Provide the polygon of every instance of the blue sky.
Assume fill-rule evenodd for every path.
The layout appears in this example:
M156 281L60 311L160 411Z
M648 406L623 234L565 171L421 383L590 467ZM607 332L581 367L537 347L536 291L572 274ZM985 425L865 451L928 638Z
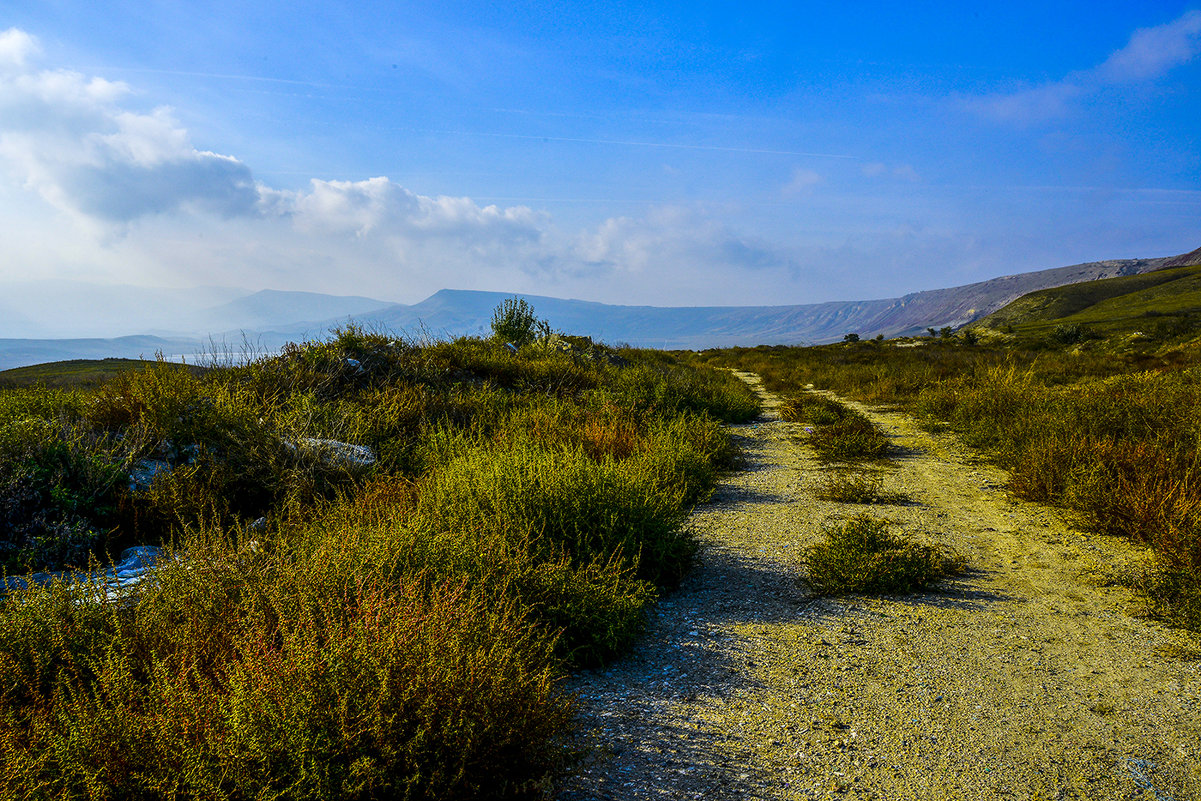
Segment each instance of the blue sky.
M1090 260L1176 254L1201 245L1201 5L1171 2L822 4L584 3L207 3L38 1L0 14L0 283L42 278L163 286L209 285L308 290L414 302L445 286L662 305L799 303L881 297Z

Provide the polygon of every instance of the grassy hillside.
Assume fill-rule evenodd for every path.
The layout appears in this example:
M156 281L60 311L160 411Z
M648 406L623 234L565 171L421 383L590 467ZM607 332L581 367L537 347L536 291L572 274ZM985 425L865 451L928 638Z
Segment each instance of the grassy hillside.
M97 386L26 386L0 390L0 566L10 574L85 564L132 544L162 544L168 554L135 596L107 604L93 579L12 591L0 601L0 797L473 799L542 797L568 760L574 701L561 686L565 671L610 660L632 642L650 605L685 575L696 546L684 518L734 459L733 446L720 421L747 419L759 410L754 394L730 374L684 367L665 354L602 348L580 339L527 344L514 353L500 342L470 339L421 345L348 327L329 340L292 345L279 355L199 373L160 363L125 371Z
M121 373L152 366L156 362L138 359L107 358L103 359L82 359L52 362L0 371L0 388L29 387L39 385L50 387L94 387L111 380ZM203 369L195 366L186 366L191 372ZM174 365L165 362L167 368ZM181 369L185 365L175 365Z
M1152 338L1176 336L1190 332L1201 323L1201 266L1188 266L1139 275L1100 280L1043 290L1025 295L977 323L975 327L1002 331L1029 338L1044 336L1073 327L1098 335L1109 336L1139 332Z

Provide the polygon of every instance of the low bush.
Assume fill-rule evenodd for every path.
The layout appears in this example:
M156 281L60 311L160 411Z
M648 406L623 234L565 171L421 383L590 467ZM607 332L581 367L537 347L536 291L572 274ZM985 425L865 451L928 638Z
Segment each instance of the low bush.
M902 504L910 502L909 496L903 493L889 492L883 491L883 477L877 472L842 470L836 470L826 474L816 489L816 495L820 499L842 503L873 504Z
M127 609L77 604L64 587L28 593L5 606L0 621L0 796L25 798L33 790L44 797L369 798L444 799L535 797L544 790L566 754L559 738L572 713L572 703L559 689L547 641L510 610L475 599L456 583L429 585L413 580L383 584L372 578L334 575L314 586L271 567L215 561L211 552L162 571L160 587Z
M862 414L848 410L847 414L835 422L817 427L809 436L807 441L818 453L823 460L831 462L867 460L884 458L891 449L890 440L872 421Z
M106 528L112 525L119 496L124 490L128 459L122 443L64 419L50 421L32 417L0 424L0 572L17 573L60 564L86 565L95 547L101 543Z
M787 397L781 404L779 412L785 421L807 423L815 425L829 425L842 420L851 412L845 405L825 396L814 394Z
M598 557L614 558L632 567L638 577L662 586L674 586L688 569L697 545L683 524L687 511L682 493L663 486L661 478L643 469L640 463L607 460L597 464L579 450L548 450L525 442L511 447L471 450L453 459L433 476L421 493L416 512L417 525L432 530L452 529L521 537L531 534L531 545L552 556L562 549L580 566Z
M825 540L807 548L803 555L806 583L819 594L830 595L853 593L906 593L920 589L959 569L957 561L937 549L891 532L889 521L867 515L858 515L839 525L827 525L824 529Z

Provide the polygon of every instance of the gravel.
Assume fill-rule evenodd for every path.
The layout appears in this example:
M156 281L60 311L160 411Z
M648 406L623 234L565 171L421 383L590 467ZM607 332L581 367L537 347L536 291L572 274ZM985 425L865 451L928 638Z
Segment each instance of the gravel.
M741 374L765 398L765 415L755 423L732 428L745 457L745 469L726 477L710 502L698 508L690 520L703 544L696 568L679 590L652 611L645 636L627 658L573 679L581 703L580 745L589 755L557 792L560 800L722 798L771 799L1196 799L1201 797L1201 650L1197 638L1142 618L1139 599L1115 579L1145 564L1147 553L1125 542L1074 531L1048 507L1013 500L1004 493L1005 475L959 447L951 436L924 433L904 414L856 406L884 428L899 448L883 488L913 498L906 506L861 506L821 501L813 495L825 469L803 442L803 427L782 421L755 375ZM925 593L900 597L815 598L800 579L799 551L820 537L821 523L865 511L887 517L905 531L963 556L968 570Z

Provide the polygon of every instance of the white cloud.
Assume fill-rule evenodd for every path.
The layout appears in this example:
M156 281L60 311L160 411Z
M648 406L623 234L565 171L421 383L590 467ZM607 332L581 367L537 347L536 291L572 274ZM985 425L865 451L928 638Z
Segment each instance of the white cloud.
M1201 11L1193 10L1168 23L1135 31L1127 45L1113 53L1101 64L1089 69L1071 73L1060 80L1016 91L962 100L965 106L980 115L1001 121L1022 124L1035 124L1062 117L1070 113L1075 101L1111 88L1151 81L1192 60L1201 52Z
M639 217L616 217L579 232L563 232L546 213L523 206L482 205L467 197L421 195L382 177L348 181L314 179L302 190L277 189L256 181L249 167L234 157L199 148L169 107L141 108L136 93L127 84L39 66L37 41L19 30L0 33L0 175L12 178L0 186L0 212L15 208L13 197L32 193L46 201L5 217L40 218L42 227L0 244L0 270L19 277L15 264L36 259L50 278L72 265L72 277L181 285L196 283L288 288L414 300L446 286L566 294L588 287L595 298L647 302L680 297L679 280L694 278L693 301L710 294L715 283L790 268L789 258L751 241L694 209L659 208ZM797 169L790 184L797 192L822 180L815 172Z
M1192 10L1170 23L1136 31L1127 45L1114 53L1102 64L1093 71L1097 80L1109 84L1119 84L1150 80L1161 76L1173 68L1191 61L1201 50L1201 10Z
M30 58L41 51L35 38L23 31L15 28L11 28L0 32L0 69L22 68Z
M160 107L149 112L131 111L120 104L132 94L126 84L88 77L73 71L35 69L28 60L37 53L36 41L22 31L10 30L0 36L0 57L7 68L0 72L0 161L9 173L57 208L92 220L123 223L148 215L170 212L187 206L227 216L248 213L259 200L249 169L232 157L195 149L169 109Z

